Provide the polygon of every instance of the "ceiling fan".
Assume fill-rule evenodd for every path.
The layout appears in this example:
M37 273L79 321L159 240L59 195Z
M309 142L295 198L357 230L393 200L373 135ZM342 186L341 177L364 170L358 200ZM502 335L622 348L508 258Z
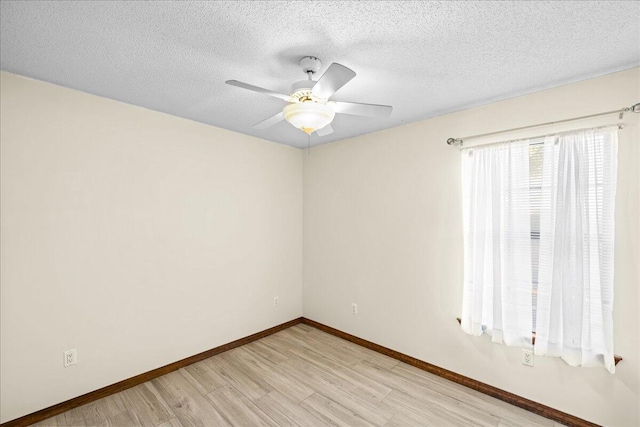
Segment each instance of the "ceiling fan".
M227 84L272 96L283 100L289 103L281 112L252 126L256 129L265 129L285 120L309 135L314 132L320 136L330 135L334 131L330 125L336 113L379 118L387 118L392 110L392 106L336 101L330 100L331 96L348 82L355 77L356 73L350 69L338 63L332 63L321 77L316 82L312 78L320 69L322 64L320 59L310 56L304 56L299 63L304 73L308 76L308 80L304 80L294 83L289 95L283 94L249 84L233 80L226 81Z

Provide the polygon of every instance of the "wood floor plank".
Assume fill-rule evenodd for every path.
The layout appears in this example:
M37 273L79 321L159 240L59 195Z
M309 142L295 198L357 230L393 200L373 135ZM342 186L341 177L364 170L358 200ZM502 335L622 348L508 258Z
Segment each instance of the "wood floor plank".
M281 369L284 369L287 373L311 388L329 398L334 398L333 394L333 390L337 388L348 393L374 407L380 403L382 395L371 391L371 390L354 383L335 372L323 369L303 359L295 358L291 358L289 361L281 363Z
M318 427L327 425L326 423L298 404L292 401L280 393L276 389L268 394L258 399L255 403L260 409L268 415L280 426Z
M236 426L278 426L275 422L257 406L241 393L231 386L225 386L210 393L206 396L213 404L216 409L220 412L231 425Z
M307 349L314 351L318 351L320 350L325 357L333 360L338 363L349 366L361 362L363 359L360 354L354 354L344 347L336 346L332 341L322 338L316 334L308 333L305 340ZM292 350L292 351L296 351L300 348Z
M109 418L102 422L98 424L88 424L91 425L96 425L102 427L125 427L123 426L132 427L137 427L141 426L134 414L127 410Z
M315 329L310 336L315 340L326 343L339 351L357 356L360 360L364 360L381 367L385 369L391 369L400 363L400 361L377 352L372 351L356 344L334 336L322 331Z
M562 427L563 425L558 423L554 423L554 422L545 418L544 421L536 420L532 420L525 416L513 414L510 414L500 419L499 426L502 427L550 427L548 426L557 427Z
M268 337L264 338L264 342L265 344L288 357L290 356L293 349L302 347L303 348L312 349L305 344L300 344L295 341L283 336L279 336L277 333Z
M86 423L83 414L83 407L79 407L70 410L57 416L52 419L52 424L48 425L56 425L60 427L80 426L91 425Z
M303 360L298 363L295 359L291 359L283 364L286 364L286 371L300 381L315 389L317 394L336 402L372 425L384 425L394 414L388 411L380 405L379 401L372 402L369 395L361 393L357 387L353 387L352 384L331 373L325 372L310 364L306 364Z
M188 366L179 370L196 389L202 394L207 394L219 388L229 385L229 382L215 370L210 367L205 361L201 361Z
M224 426L229 425L225 418L214 408L210 401L200 394L187 380L181 373L174 371L151 381L165 401L168 403L171 409L176 415L181 424L185 427L198 426Z
M305 399L314 393L312 389L297 381L288 378L286 370L284 371L274 363L267 361L256 356L246 349L242 348L235 354L239 362L243 363L245 370L252 373L256 376L262 377L267 384L285 396L297 403Z
M243 347L249 350L263 358L270 361L274 363L278 363L287 360L288 356L284 353L279 352L278 350L269 345L268 341L261 339L261 340L250 343Z
M472 406L464 402L443 394L439 394L431 389L407 380L403 378L395 372L385 370L367 362L363 362L353 367L354 369L383 383L404 394L411 396L428 406L430 411L437 413L444 411L459 414L461 418L467 422L472 422L477 425L489 427L497 426L499 418L482 410ZM388 398L393 392L383 400L388 403Z
M316 331L317 329L311 326L307 325L303 323L300 323L296 325L297 328L303 331L309 332Z
M498 425L498 427L525 427L528 425L526 424L515 423L508 419L501 419Z
M175 417L174 413L159 394L156 388L150 383L145 383L126 390L120 393L124 404L128 411L135 416L137 422L144 427L154 427Z
M212 369L222 376L227 382L231 384L237 389L252 400L255 400L269 393L273 388L267 384L264 380L243 369L242 365L236 358L235 349L230 351L217 355L204 361Z
M156 426L157 427L184 427L177 418L173 418L163 423Z
M58 427L59 425L57 421L57 417L55 416L30 425L33 427Z
M119 393L97 400L81 407L85 421L89 425L100 425L109 419L117 415L126 411L126 408Z
M308 342L304 339L300 339L296 336L289 333L288 334L288 330L284 330L265 338L265 341L269 343L270 346L274 347L285 354L289 354L291 349L301 347L309 349L313 349L313 344Z
M292 350L292 354L302 359L315 365L326 372L330 372L350 383L350 387L343 384L343 387L355 388L361 391L363 395L367 395L373 401L381 401L391 390L391 388L366 376L363 375L347 366L338 363L324 356L320 353L302 348Z
M289 334L291 334L304 340L306 339L306 334L311 331L307 329L299 327L302 325L298 324L284 330Z
M356 427L361 426L365 427L373 425L371 424L340 404L318 394L314 394L301 403L301 406L311 411L326 422L331 425L348 427L352 426Z
M423 427L426 425L424 421L415 419L403 413L397 413L389 420L385 427Z
M394 390L384 399L384 404L394 409L397 413L401 413L417 422L423 425L452 426L459 427L477 425L474 421L446 411L434 403L417 399L405 393ZM497 419L495 426L500 422Z

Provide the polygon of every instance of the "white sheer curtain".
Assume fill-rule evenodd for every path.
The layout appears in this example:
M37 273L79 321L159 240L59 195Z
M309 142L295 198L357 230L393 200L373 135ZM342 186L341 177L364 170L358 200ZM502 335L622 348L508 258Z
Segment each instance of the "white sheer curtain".
M614 250L614 211L617 165L617 130L610 128L572 132L546 138L544 147L540 253L535 354L558 356L573 366L603 366L613 373L615 369L613 350L613 326L612 322Z
M464 255L465 259L463 309L461 321L462 330L473 335L480 335L485 332L491 335L493 341L515 346L531 346L532 326L532 285L529 186L529 141L518 141L462 150L463 207L464 229Z

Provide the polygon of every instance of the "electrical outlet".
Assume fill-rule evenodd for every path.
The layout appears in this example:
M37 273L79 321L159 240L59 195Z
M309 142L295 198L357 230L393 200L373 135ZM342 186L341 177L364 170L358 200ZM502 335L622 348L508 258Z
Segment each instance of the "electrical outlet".
M357 305L356 303L352 303L352 307L351 308L352 314L356 315L358 314L358 310Z
M75 349L70 349L72 350L65 351L64 354L64 367L67 367L73 365L77 363L77 350Z
M523 349L522 358L522 364L524 365L533 367L534 365L534 355L532 350Z
M279 298L280 297L276 296L273 301L273 306L276 307L279 305Z

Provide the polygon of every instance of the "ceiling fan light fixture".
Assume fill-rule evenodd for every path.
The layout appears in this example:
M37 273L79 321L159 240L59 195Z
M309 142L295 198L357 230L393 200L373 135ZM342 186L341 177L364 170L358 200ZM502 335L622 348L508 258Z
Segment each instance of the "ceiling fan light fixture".
M302 102L290 104L283 109L284 118L295 127L310 135L315 131L322 128L331 123L335 115L335 111L332 105L313 102Z
M300 66L308 78L293 84L289 95L277 92L235 80L227 80L227 84L255 92L265 94L291 103L275 115L253 125L253 129L262 130L275 125L285 120L295 127L310 135L315 132L319 136L323 137L333 133L332 122L336 113L377 118L387 118L392 110L392 106L338 101L331 100L331 97L347 83L357 75L354 71L338 63L333 62L316 82L312 77L320 70L322 63L317 57L305 56L300 61Z

